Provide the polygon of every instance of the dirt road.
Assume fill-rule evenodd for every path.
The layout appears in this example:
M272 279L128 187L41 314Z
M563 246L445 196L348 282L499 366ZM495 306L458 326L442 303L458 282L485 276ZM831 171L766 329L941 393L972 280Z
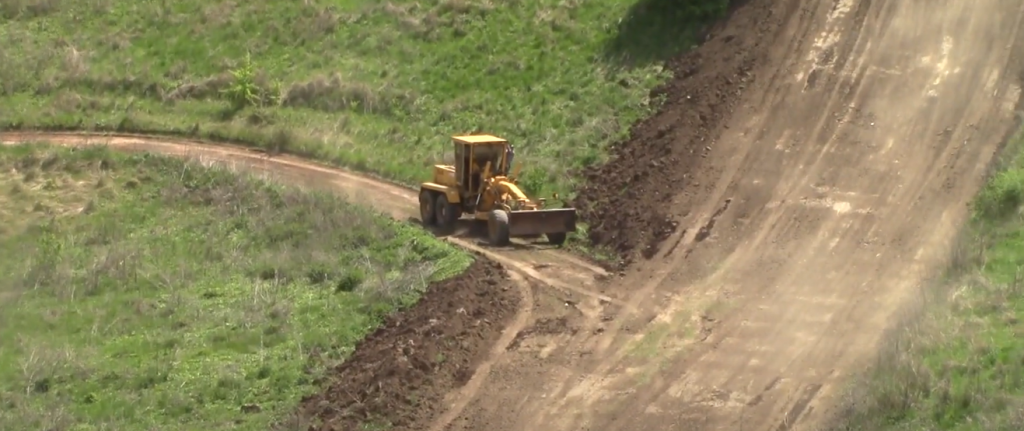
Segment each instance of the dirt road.
M546 313L535 313L534 309L549 310L593 320L600 319L606 306L625 307L625 302L601 293L608 286L598 281L611 278L606 270L544 243L534 244L515 239L510 246L498 248L483 244L484 240L465 229L445 237L449 242L484 256L512 271L512 281L520 290L519 307L514 316L488 316L489 320L510 322L499 334L490 334L490 328L465 330L461 344L480 350L464 353L468 357L480 355L488 358L473 363L475 373L457 390L447 395L445 412L420 412L409 415L421 420L436 418L434 428L440 428L455 418L488 380L492 363L501 357L507 346L519 344L522 336L532 331L526 327L548 317ZM45 142L69 146L101 145L127 152L148 152L190 159L205 165L217 165L240 171L252 172L271 180L306 188L330 191L344 196L353 202L362 202L398 220L418 222L418 191L377 179L289 156L269 156L263 152L243 147L171 137L141 135L61 132L1 132L0 144ZM410 322L426 319L425 312L450 306L460 296L474 296L473 289L495 289L502 284L497 275L471 274L481 286L463 286L467 280L455 280L456 285L441 293L447 298L428 298L420 302L441 302L441 306L428 306L423 310L413 310L405 319ZM409 370L378 369L396 366L390 351L374 351L367 354L368 372L355 372L354 380L373 379L373 372L401 375ZM375 340L374 349L393 347L392 343L408 341L412 336L402 331L385 331L377 338L402 337L394 340ZM481 304L488 296L464 299L484 311L505 314L505 304ZM479 346L478 339L493 339L495 346ZM420 429L427 424L417 422L405 429ZM419 388L421 396L432 391L428 388ZM403 388L390 388L401 393ZM330 400L329 393L322 398Z
M608 242L628 244L628 228L644 229L645 237L665 236L650 226L678 221L678 229L625 274L609 277L597 268L559 252L531 247L490 250L459 238L452 241L481 251L538 283L527 303L528 318L519 319L492 357L461 391L451 394L429 430L813 430L844 377L872 354L887 321L902 301L943 265L952 239L994 153L1015 126L1014 112L1020 95L1018 76L1021 3L996 0L749 0L699 50L673 67L688 73L666 89L672 93L666 109L634 133L634 140L617 150L621 158L609 178L648 193L634 205L659 205L657 215L600 227ZM268 158L245 150L178 141L124 136L104 139L113 146L226 161L269 172L283 180L347 193L402 219L416 216L415 192L287 157ZM630 174L623 169L647 169L665 161L677 168L663 171L665 178ZM29 134L3 134L5 143L43 138ZM85 137L49 134L45 139L84 143ZM670 189L681 180L685 190Z
M955 233L994 153L1014 127L1019 85L1021 3L996 0L754 1L747 2L688 63L675 67L692 75L669 88L676 100L619 152L621 159L659 174L656 156L688 168L633 188L650 194L683 181L687 188L659 212L679 217L680 226L648 260L636 266L609 291L631 309L597 321L580 318L567 325L575 330L535 337L492 367L493 380L450 429L477 430L769 430L814 429L827 411L827 401L861 360L869 359L889 318L900 304L943 265ZM722 95L740 88L742 95Z

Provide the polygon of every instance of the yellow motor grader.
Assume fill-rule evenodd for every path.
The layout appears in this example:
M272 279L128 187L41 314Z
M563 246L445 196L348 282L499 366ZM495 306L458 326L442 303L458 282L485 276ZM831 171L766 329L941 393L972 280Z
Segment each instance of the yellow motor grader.
M544 235L551 244L560 245L565 242L567 234L576 230L577 213L574 208L544 209L545 199L530 200L516 184L519 166L512 172L514 149L505 139L485 134L452 136L455 155L454 165L434 165L432 181L422 183L419 196L421 221L426 225L450 230L464 214L487 223L489 241L496 246L508 245L511 237L533 237Z

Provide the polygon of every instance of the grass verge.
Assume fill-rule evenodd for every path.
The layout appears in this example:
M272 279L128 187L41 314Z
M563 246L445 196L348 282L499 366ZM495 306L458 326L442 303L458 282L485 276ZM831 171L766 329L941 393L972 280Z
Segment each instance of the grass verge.
M309 193L174 159L144 155L124 155L99 147L73 149L27 145L0 147L0 267L0 352L0 429L121 429L126 430L265 429L291 412L302 397L319 389L315 378L351 354L355 345L392 311L413 304L429 282L458 274L473 258L413 227L388 220L325 194Z
M1015 155L990 180L974 202L972 218L957 249L950 275L941 288L928 291L921 307L883 349L876 366L864 385L856 387L834 430L926 430L987 431L1024 429L1024 205L1024 132L1011 141L1006 153Z
M212 2L137 0L1 0L0 38L7 42L0 55L0 126L10 128L92 129L153 132L165 131L245 142L294 152L377 174L411 185L427 178L430 166L451 153L449 135L481 130L506 136L516 144L518 159L526 163L520 181L527 190L546 197L555 191L569 198L577 180L576 171L604 160L607 145L623 137L631 124L657 107L648 91L668 76L661 61L693 45L702 26L726 13L728 0L595 0L519 0L498 4L488 0L399 0L380 2L349 0L287 2L218 0Z

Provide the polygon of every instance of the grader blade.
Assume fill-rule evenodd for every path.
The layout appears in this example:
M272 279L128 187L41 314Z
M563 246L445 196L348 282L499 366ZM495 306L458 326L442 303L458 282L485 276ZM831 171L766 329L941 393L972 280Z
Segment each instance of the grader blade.
M575 208L562 208L560 209L528 210L509 212L509 237L515 237L532 236L555 233L567 233L576 231L577 214Z

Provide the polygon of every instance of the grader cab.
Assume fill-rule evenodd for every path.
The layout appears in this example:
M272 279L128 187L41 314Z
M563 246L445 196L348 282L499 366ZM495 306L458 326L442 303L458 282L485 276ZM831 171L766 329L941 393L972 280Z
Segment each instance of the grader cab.
M560 245L565 242L567 234L576 230L577 213L574 208L544 209L545 199L532 200L515 184L518 167L512 172L514 149L505 139L490 135L453 136L455 159L454 165L434 165L432 180L421 184L419 198L421 219L425 225L451 229L463 215L471 215L473 219L487 222L489 240L493 245L502 246L509 244L511 237L532 237L544 235L551 244Z

